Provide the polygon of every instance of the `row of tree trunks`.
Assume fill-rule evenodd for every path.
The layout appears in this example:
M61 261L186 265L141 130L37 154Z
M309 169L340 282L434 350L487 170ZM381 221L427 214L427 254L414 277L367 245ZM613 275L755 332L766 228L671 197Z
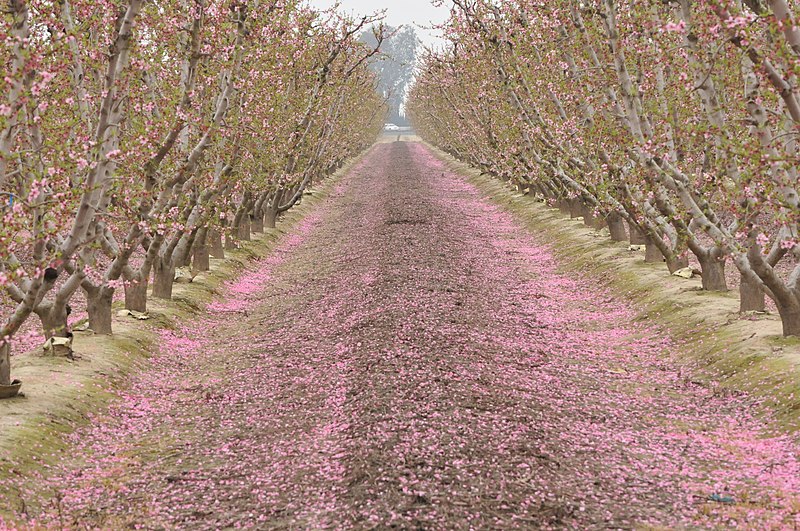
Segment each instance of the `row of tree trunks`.
M252 233L262 233L267 229L275 228L280 203L296 193L295 189L281 191L268 198L248 205L244 204L237 210L237 214L226 230L224 238L222 229L203 227L190 235L181 245L156 254L155 258L137 271L133 277L126 280L124 287L126 309L141 312L147 311L148 289L152 275L152 296L168 300L172 298L176 271L177 267L191 267L194 272L209 271L211 258L225 259L225 249L236 249L239 241L250 241ZM101 334L112 334L112 304L114 289L102 287L95 290L86 288L89 314L89 327L95 332ZM39 311L43 327L49 337L68 333L66 315L55 315L55 308L43 308ZM0 370L2 370L2 359L0 359Z
M202 228L197 231L189 253L180 265L186 267L191 266L196 273L210 270L210 258L225 259L225 249L232 250L238 248L238 241L249 241L252 233L264 232L265 226L275 229L276 209L267 206L261 214L250 213L243 209L223 239L222 231L212 228ZM153 280L151 296L168 300L172 298L177 263L162 256L158 256L153 262L152 273ZM132 311L145 312L147 308L147 299L150 274L146 278L125 283L125 308ZM98 333L110 333L111 311L100 311L101 306L106 305L102 298L108 298L107 293L94 301L97 306L92 308L97 315L97 329L90 320L90 328ZM90 296L90 306L93 301Z
M616 213L611 213L604 217L595 215L594 208L578 197L567 198L559 197L555 199L555 207L563 214L573 219L582 217L586 226L599 229L607 225L612 241L618 242L629 241L631 245L644 245L645 249L644 261L648 263L667 263L668 269L672 272L689 266L688 256L677 256L668 261L651 236L643 234L639 228L626 222L622 216ZM701 281L703 290L710 291L727 291L725 268L726 261L711 253L695 253L702 271ZM766 297L764 292L757 286L748 281L745 277L741 277L739 290L740 300L740 312L764 311L766 306Z

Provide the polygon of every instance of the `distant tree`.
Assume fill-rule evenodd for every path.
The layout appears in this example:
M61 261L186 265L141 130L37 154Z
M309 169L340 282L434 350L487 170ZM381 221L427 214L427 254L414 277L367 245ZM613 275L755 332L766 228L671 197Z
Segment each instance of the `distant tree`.
M407 123L404 115L403 106L407 93L413 79L416 65L417 53L420 43L414 28L409 26L402 26L398 28L387 27L387 34L391 36L384 41L381 47L382 55L374 57L370 67L378 78L378 90L386 98L389 108L387 120L395 124L403 125ZM361 40L369 46L374 46L377 42L373 31L369 30L362 33Z

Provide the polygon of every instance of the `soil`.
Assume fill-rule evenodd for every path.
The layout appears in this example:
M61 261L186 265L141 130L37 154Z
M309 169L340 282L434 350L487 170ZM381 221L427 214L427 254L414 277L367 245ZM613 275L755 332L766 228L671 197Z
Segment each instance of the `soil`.
M754 416L755 399L691 379L684 371L675 341L652 322L637 321L634 307L588 275L560 273L555 253L420 142L378 143L317 208L282 238L273 252L227 286L227 298L210 303L204 316L160 334L159 348L109 410L95 412L91 424L71 434L72 449L40 478L10 519L23 526L171 529L259 528L451 529L705 527L791 528L798 525L800 482L799 446L762 416Z

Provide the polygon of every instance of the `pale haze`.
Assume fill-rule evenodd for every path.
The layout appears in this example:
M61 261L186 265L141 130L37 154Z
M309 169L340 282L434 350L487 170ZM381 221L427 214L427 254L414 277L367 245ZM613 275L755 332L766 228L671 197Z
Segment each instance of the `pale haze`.
M432 24L440 24L447 20L449 13L449 2L445 2L443 7L434 7L429 0L385 0L381 1L363 0L340 0L342 11L363 15L372 14L381 10L386 10L386 23L392 26L411 25L415 28L419 37L426 46L436 46L442 43L438 31L429 29ZM337 2L333 0L308 0L312 6L325 9L332 6Z

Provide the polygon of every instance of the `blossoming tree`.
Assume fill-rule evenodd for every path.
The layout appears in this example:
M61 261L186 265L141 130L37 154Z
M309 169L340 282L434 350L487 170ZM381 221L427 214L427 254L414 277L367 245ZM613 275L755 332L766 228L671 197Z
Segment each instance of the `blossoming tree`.
M782 319L785 335L800 335L800 248L798 244L797 141L800 113L798 88L798 8L784 1L775 2L614 0L536 2L522 1L453 0L456 6L446 29L450 47L429 56L408 105L416 126L428 140L484 171L515 182L521 190L532 190L595 225L607 223L613 239L623 239L626 220L632 237L644 236L649 261L665 260L671 272L686 266L691 252L700 264L704 290L727 290L725 266L732 263L740 272L741 310L764 309L764 294L773 299Z
M176 269L193 261L197 270L208 269L210 253L220 255L223 233L231 246L274 222L277 215L300 200L308 184L327 175L345 160L366 147L379 132L386 106L374 90L375 80L365 63L377 50L358 43L356 36L376 17L357 19L314 11L300 1L212 0L181 1L109 0L101 6L86 0L47 2L12 0L0 24L5 81L0 108L0 272L4 314L0 320L0 385L10 385L10 353L13 337L32 314L39 315L44 336L70 336L68 317L73 296L82 289L92 331L111 334L114 291L124 286L127 308L144 311L152 276L152 296L170 298Z

